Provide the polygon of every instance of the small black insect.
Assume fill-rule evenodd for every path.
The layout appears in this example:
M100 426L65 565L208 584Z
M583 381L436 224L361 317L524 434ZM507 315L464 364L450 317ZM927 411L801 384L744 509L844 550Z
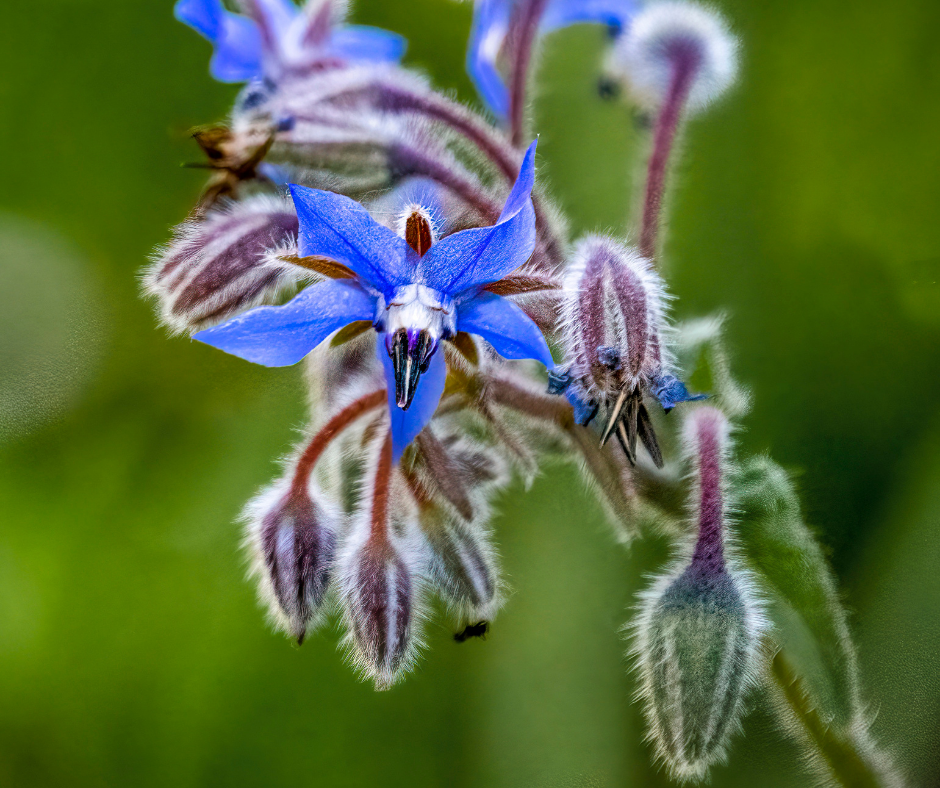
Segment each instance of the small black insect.
M485 621L478 622L480 623L467 625L463 631L454 634L454 640L457 642L463 642L472 637L478 637L484 639L489 627L489 623Z

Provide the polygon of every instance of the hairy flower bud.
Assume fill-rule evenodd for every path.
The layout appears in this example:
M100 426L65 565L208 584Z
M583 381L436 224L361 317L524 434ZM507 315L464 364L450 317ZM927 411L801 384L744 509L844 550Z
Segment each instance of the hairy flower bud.
M297 281L298 274L285 265L274 265L267 252L295 242L298 226L296 214L290 201L273 196L256 196L209 213L203 220L190 220L177 227L172 242L158 251L144 279L144 289L157 299L163 321L175 332L195 330L220 321L268 299L281 288Z
M351 657L359 669L374 682L377 689L386 689L396 682L413 661L417 650L414 630L419 620L422 593L420 573L425 557L405 507L392 505L401 493L392 477L392 443L390 435L382 441L382 448L374 467L367 472L361 510L338 560L338 571L341 600L349 631L347 643Z
M577 424L588 424L603 405L606 411L602 442L615 435L631 463L635 463L637 442L642 441L655 465L662 467L663 459L643 397L648 394L657 398L667 411L678 402L692 399L681 383L667 372L668 361L663 342L665 329L664 302L666 298L662 282L648 260L632 249L609 238L589 235L578 243L565 283L563 338L567 371L564 376L556 371L550 382L553 391L565 390L574 408Z
M612 239L599 236L587 236L578 243L565 281L564 330L566 360L570 362L570 374L579 380L592 398L602 400L611 393L638 385L659 363L659 338L662 331L664 291L662 282L649 262L632 249Z
M611 75L625 78L636 98L656 109L668 100L671 91L677 88L684 94L686 108L693 111L702 109L719 96L733 83L736 74L738 42L728 29L724 19L713 10L688 2L657 2L649 5L635 17L627 31L618 41L609 57L608 66Z
M279 484L262 493L247 506L246 515L248 526L248 542L255 557L253 571L260 577L261 597L269 602L273 619L301 644L308 631L320 623L320 615L334 559L337 531L341 522L341 512L318 489L296 484Z
M493 548L487 531L479 523L466 523L450 516L440 507L432 506L422 512L421 526L433 554L430 570L431 578L441 595L455 610L462 621L491 621L500 606L500 581Z
M723 483L728 425L723 415L713 408L699 408L688 420L687 442L693 454L697 484L692 504L698 526L698 537L691 559L683 560L645 592L635 629L635 655L640 674L640 689L650 729L649 734L658 754L677 780L702 780L710 765L723 759L729 737L739 726L743 697L755 680L758 646L765 623L748 574L726 556L727 529Z

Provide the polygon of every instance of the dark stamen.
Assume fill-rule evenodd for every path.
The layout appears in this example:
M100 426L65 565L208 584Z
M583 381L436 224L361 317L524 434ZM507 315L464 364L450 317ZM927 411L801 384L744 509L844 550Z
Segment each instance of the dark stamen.
M405 229L405 239L411 248L416 252L419 257L423 256L429 249L432 243L433 239L432 229L428 220L424 215L417 211L414 211L407 217Z

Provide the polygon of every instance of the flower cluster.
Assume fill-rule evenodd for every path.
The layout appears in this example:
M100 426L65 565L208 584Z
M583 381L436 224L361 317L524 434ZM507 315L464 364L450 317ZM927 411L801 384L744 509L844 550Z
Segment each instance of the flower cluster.
M700 110L732 84L737 42L715 12L679 1L639 6L631 0L477 0L466 64L495 122L435 91L422 76L400 65L405 43L394 33L345 24L345 4L332 0L243 0L238 14L214 0L178 0L175 15L213 42L212 74L221 81L245 82L227 124L194 132L213 172L198 208L155 255L144 284L170 329L264 367L305 363L314 411L308 434L285 465L283 476L251 501L245 514L254 570L274 621L299 643L338 610L351 660L380 689L396 683L416 658L430 593L447 602L459 640L485 632L503 600L490 522L491 497L517 473L531 477L550 450L577 463L626 539L637 535L643 506L666 509L681 483L682 458L671 456L667 412L698 399L679 378L665 282L658 271L661 207L673 142L687 112ZM646 594L632 629L642 697L657 755L678 779L702 779L738 727L745 694L756 683L765 628L756 582L735 552L728 526L727 420L716 406L686 406L686 448L694 470L688 525L699 533L694 548ZM524 110L539 36L576 22L602 24L609 31L606 73L655 115L645 192L636 243L603 234L569 240L537 178L536 149Z

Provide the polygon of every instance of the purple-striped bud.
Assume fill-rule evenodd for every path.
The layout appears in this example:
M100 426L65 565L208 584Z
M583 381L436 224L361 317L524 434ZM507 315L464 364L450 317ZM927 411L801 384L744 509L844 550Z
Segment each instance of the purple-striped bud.
M255 557L253 571L259 576L261 596L269 603L273 619L301 644L307 633L321 623L321 614L335 555L336 535L342 520L341 511L311 484L277 484L249 503L246 512L248 523L248 541Z
M417 652L415 630L420 618L422 587L420 573L426 560L424 548L413 522L412 508L403 501L407 494L393 477L391 436L382 441L382 449L377 460L365 476L361 509L338 559L338 572L341 600L349 630L347 642L352 659L364 674L373 680L377 689L386 689L396 682L412 663Z
M678 90L682 93L686 108L695 111L703 108L729 88L736 77L738 43L720 15L712 9L685 2L656 2L648 5L636 16L609 56L608 69L611 76L625 79L636 99L656 109L668 101L670 94Z
M634 250L612 239L599 236L587 236L577 244L565 281L565 301L563 311L563 338L571 377L582 383L589 397L601 401L625 388L632 389L645 381L654 369L661 365L661 335L664 323L664 289L662 281L649 262Z
M144 289L158 300L162 320L175 332L192 331L223 320L270 298L281 288L296 282L299 274L290 267L276 262L277 255L295 245L298 223L291 201L271 196L256 196L212 212L203 219L187 221L177 227L169 245L157 251L144 279Z
M635 462L638 439L643 442L655 464L661 467L663 460L643 398L664 367L663 333L665 328L663 283L648 261L631 248L606 237L588 236L578 243L565 283L563 338L566 352L568 387L567 395L573 406L577 423L586 424L592 420L600 408L604 408L606 427L603 431L602 443L615 435L631 462Z
M691 557L683 559L645 592L635 629L635 656L640 675L639 694L644 702L652 742L674 778L685 781L703 779L711 765L722 760L731 734L738 729L745 694L756 681L759 644L765 623L751 578L728 554L727 502L724 484L729 425L717 409L702 407L692 413L687 424L686 442L693 458L695 486L691 504L699 532Z

